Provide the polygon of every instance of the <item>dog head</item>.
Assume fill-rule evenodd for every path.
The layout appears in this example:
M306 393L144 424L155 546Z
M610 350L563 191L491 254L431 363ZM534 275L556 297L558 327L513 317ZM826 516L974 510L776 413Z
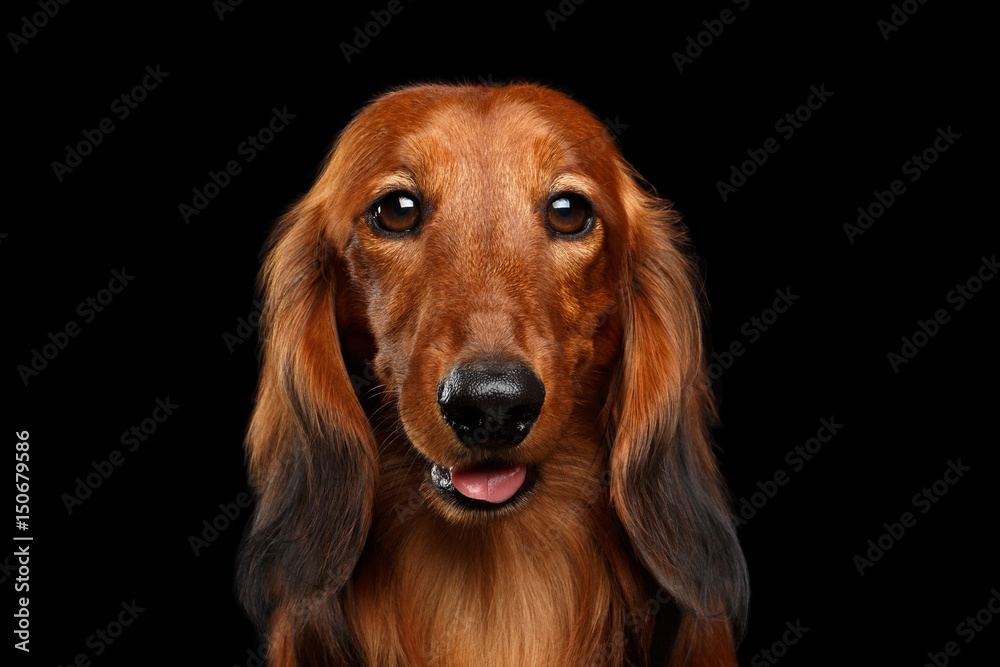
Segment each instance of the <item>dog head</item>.
M553 521L579 495L581 480L600 485L644 567L684 610L696 617L740 617L745 594L745 571L707 431L714 415L702 345L698 281L680 222L668 203L646 192L604 128L585 108L559 92L532 84L497 87L427 85L404 88L381 96L354 118L337 141L314 186L277 226L262 275L264 364L258 402L248 438L251 474L260 500L244 558L245 577L265 581L256 591L271 609L295 595L335 595L352 573L371 523L379 487L388 484L384 458L401 449L405 467L420 470L419 489L429 508L447 521L481 529L534 514ZM356 393L367 360L372 384ZM376 410L363 405L365 396L382 399Z

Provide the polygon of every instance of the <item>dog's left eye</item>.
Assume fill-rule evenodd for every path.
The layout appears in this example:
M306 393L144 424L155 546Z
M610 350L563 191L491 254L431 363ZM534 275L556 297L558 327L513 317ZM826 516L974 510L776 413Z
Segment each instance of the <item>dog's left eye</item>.
M580 195L569 193L557 195L550 199L546 211L549 227L558 234L574 236L579 235L589 230L593 222L593 213L590 203Z
M384 196L375 203L371 211L371 218L375 225L386 231L398 233L410 231L418 225L421 219L419 202L416 197L405 191L397 191Z

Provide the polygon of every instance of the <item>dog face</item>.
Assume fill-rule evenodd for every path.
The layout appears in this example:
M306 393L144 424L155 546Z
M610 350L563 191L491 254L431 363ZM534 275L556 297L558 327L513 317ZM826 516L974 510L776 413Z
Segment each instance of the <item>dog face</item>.
M578 414L581 398L602 394L602 380L593 371L605 369L616 348L618 330L607 322L615 301L610 239L622 212L615 151L603 127L582 106L551 90L535 88L455 88L421 87L384 96L357 118L349 135L366 137L372 150L355 155L354 181L340 190L357 193L345 215L354 221L344 254L350 279L347 297L358 301L376 350L375 365L380 381L394 392L405 437L427 462L425 492L433 507L458 520L506 514L530 502L555 477L545 463L574 456L594 458L593 444L567 438L567 422ZM600 407L589 400L593 424Z
M271 638L272 664L391 664L390 652L406 665L425 653L419 642L439 643L461 665L493 646L509 664L589 664L612 633L626 633L634 665L651 663L654 625L663 629L677 664L735 664L730 624L739 625L746 605L746 572L708 431L714 414L702 343L699 281L681 223L669 204L646 191L601 124L584 108L557 91L529 84L498 87L425 85L389 92L368 105L343 131L312 188L277 224L261 275L263 364L257 402L247 438L250 474L258 504L241 553L242 600ZM650 618L644 602L666 593L677 617ZM377 384L366 389L355 380L370 360ZM627 647L619 645L606 663L623 664ZM470 626L457 637L450 628L459 617ZM405 519L395 513L400 506L414 509Z

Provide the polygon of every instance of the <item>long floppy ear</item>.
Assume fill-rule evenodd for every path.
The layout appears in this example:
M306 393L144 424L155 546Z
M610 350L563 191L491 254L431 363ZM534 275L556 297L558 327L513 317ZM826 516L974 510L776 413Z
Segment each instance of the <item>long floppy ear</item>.
M338 158L335 151L313 189L282 219L272 235L260 281L264 302L261 329L263 363L257 399L246 442L250 479L258 502L241 549L238 575L242 603L270 643L269 665L356 664L338 596L360 557L370 525L377 471L374 442L366 416L354 393L343 355L336 322L338 255L346 237L349 220L338 221L331 204L337 185Z
M625 211L627 235L622 244L623 268L620 275L622 354L609 406L612 423L611 499L638 556L659 585L673 598L682 616L673 644L671 665L735 665L733 630L741 632L747 603L748 583L745 561L736 536L727 495L713 452L709 429L716 415L704 358L697 271L683 248L686 242L679 218L666 202L650 197L637 185L633 170L623 163L619 186Z

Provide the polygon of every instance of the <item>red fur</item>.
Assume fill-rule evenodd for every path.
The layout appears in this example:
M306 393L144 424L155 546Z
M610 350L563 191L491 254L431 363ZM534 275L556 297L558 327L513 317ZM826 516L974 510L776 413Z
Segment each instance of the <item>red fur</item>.
M404 88L381 96L355 118L340 137L314 187L278 224L262 271L264 357L259 394L246 445L257 508L240 557L244 604L270 638L269 665L689 665L701 667L735 665L734 642L746 604L746 573L709 437L714 411L705 365L696 273L680 221L668 203L645 191L603 127L586 109L559 92L532 84L495 87L427 85ZM455 364L486 358L513 358L530 367L546 387L543 410L515 457L539 468L538 484L528 496L500 512L486 514L458 508L439 497L428 480L428 462L456 465L475 459L443 421L435 398L438 385ZM378 232L366 218L374 200L392 190L410 191L422 201L420 231L397 238ZM547 197L565 190L590 201L596 220L590 233L571 239L549 233L544 218Z

